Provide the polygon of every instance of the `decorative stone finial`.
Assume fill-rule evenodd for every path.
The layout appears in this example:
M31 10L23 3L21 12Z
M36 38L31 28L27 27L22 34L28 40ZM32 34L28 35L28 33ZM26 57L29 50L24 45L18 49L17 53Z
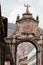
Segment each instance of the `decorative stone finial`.
M39 16L37 14L36 20L38 21L39 20Z
M18 21L20 17L18 13L17 19Z
M24 3L24 5L26 8L26 13L29 13L29 7L31 7L27 4L26 6Z

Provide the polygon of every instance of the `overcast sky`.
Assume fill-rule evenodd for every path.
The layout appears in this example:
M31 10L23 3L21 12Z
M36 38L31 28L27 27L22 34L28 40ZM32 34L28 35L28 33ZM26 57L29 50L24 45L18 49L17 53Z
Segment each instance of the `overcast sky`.
M43 27L43 0L0 0L2 11L2 15L6 16L8 18L8 22L15 23L17 15L19 14L21 17L22 15L25 11L25 10L24 4L28 5L27 4L31 6L30 9L31 14L32 13L34 18L36 18L37 14L39 17L39 22L40 20L39 25L42 29Z

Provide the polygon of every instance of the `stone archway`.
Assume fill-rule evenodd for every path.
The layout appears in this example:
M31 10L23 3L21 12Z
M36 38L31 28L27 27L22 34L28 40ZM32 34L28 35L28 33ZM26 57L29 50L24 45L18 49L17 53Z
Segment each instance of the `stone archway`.
M36 48L36 65L38 65L38 53L39 49L38 51L38 45L35 39L34 41L31 39L19 39L19 41L15 40L17 41L16 44L17 42L17 47L24 42L26 43L29 42ZM16 62L17 64L17 61Z

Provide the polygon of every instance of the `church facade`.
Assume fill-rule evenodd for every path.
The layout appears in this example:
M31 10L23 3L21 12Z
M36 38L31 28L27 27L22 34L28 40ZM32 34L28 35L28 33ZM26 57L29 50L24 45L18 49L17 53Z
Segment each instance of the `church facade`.
M36 19L32 16L32 14L29 12L29 8L30 6L28 6L28 4L27 5L24 5L26 7L26 12L22 14L22 17L20 18L20 16L18 15L16 20L16 28L14 32L10 37L5 36L5 37L2 37L4 41L4 43L5 45L4 45L4 51L3 52L5 53L3 55L5 55L3 57L4 57L3 60L0 60L3 61L2 65L5 64L5 65L10 65L11 64L12 65L13 64L13 65L43 65L43 30L40 29L38 26L39 25L39 17L37 16ZM34 53L31 53L31 58L29 54L30 54L30 51ZM7 27L4 28L5 30L7 30ZM2 19L0 19L0 21L2 22ZM7 25L7 23L5 23ZM6 34L8 33L6 32ZM1 49L2 47L0 47ZM7 22L7 19L6 22ZM3 28L2 31L3 31ZM1 30L1 28L0 29ZM32 50L32 49L34 49ZM33 50L35 50L33 51ZM0 17L1 17L1 16ZM3 17L2 17L3 18ZM3 24L2 24L3 25ZM5 25L4 25L5 26ZM6 29L5 28L6 28ZM0 43L1 44L1 43ZM3 45L3 44L2 44ZM1 46L1 45L0 46ZM35 60L36 59L36 60ZM33 61L34 60L34 61Z

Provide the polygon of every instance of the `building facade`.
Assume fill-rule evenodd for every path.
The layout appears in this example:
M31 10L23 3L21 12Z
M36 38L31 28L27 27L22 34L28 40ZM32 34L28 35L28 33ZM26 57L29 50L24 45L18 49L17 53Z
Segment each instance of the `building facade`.
M36 20L29 11L29 7L31 7L27 5L29 4L23 6L27 7L26 8L26 12L24 13L23 14L21 18L20 17L18 14L16 21L16 28L13 34L9 37L3 38L4 40L5 45L4 48L5 51L3 51L5 55L3 57L5 58L3 60L5 65L11 65L9 64L13 65L11 64L16 65L43 65L43 30L42 30L38 27L39 23L39 18L37 15ZM2 20L1 18L0 20ZM1 27L0 29L1 31ZM5 28L5 30L6 30L6 29ZM2 35L1 34L1 36L2 36ZM31 53L30 52L31 50ZM29 56L29 54L30 54L30 55ZM31 58L30 56L31 55Z
M1 15L1 4L0 7L0 65L3 65L4 64L5 54L5 46L6 42L4 40L5 37L7 37L7 18Z

